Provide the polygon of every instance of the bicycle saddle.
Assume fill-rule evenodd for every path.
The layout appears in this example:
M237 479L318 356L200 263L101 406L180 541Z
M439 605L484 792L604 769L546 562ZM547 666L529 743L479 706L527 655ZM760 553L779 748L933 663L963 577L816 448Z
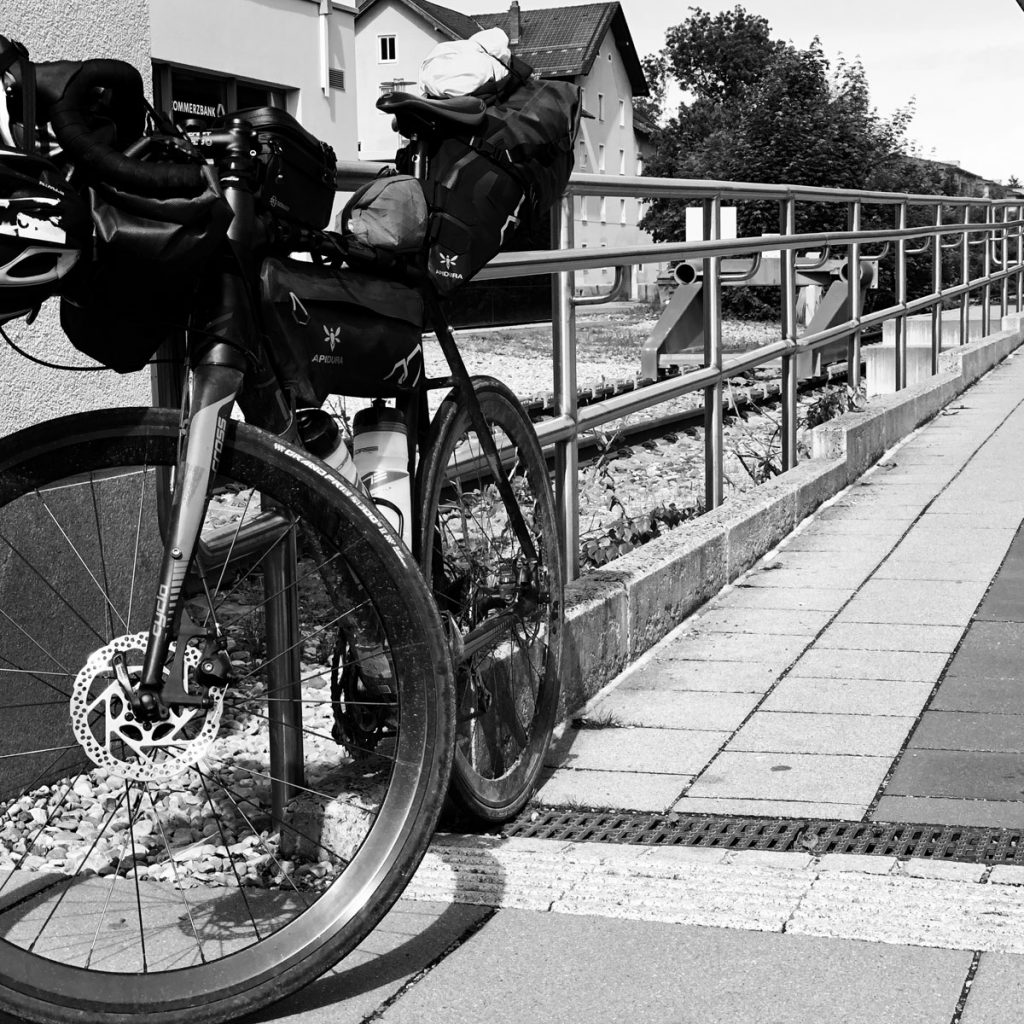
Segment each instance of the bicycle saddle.
M486 106L479 98L469 96L437 99L401 92L392 92L381 96L376 105L378 109L395 117L398 131L407 136L420 132L435 133L442 130L465 132L481 125L484 121Z

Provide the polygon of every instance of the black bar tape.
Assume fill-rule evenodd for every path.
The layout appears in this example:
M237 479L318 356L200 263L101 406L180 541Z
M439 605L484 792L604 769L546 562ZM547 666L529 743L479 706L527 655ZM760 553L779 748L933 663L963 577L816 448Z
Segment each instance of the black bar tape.
M135 134L131 141L141 136L145 118L145 104L141 76L131 64L113 60L86 60L69 79L61 96L51 103L49 115L57 140L68 156L91 176L127 190L141 193L170 191L199 193L206 187L202 166L148 163L127 157L104 139L104 129L90 127L87 113L95 88L111 89L111 114L120 134Z

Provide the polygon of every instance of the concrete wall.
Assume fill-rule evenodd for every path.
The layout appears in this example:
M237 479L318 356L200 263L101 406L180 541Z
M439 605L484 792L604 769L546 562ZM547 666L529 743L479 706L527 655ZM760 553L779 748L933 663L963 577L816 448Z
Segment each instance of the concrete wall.
M150 41L148 8L145 3L125 3L121 0L78 0L73 4L51 0L3 0L0 16L0 33L23 42L37 61L91 56L123 59L138 67L148 85L150 78ZM108 371L84 374L48 370L31 363L4 346L0 346L0 432L5 434L21 426L67 412L96 407L149 402L149 378L146 372L122 377ZM89 362L76 354L59 328L56 301L45 304L37 322L27 327L22 320L10 323L6 329L16 343L38 355L55 362L83 364Z

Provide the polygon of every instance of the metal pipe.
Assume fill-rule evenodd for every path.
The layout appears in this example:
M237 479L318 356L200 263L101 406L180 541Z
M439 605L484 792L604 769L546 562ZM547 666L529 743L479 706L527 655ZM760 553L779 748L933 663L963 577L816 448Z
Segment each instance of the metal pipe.
M706 388L704 396L705 416L705 506L707 510L717 508L724 501L724 419L722 397L722 382L720 376ZM723 356L722 341L720 261L713 257L703 260L705 365L721 374ZM721 234L721 200L718 195L705 199L703 213L705 239L718 240Z
M848 232L828 232L768 238L754 237L718 241L655 243L644 245L608 247L599 250L575 249L558 252L539 250L500 253L473 278L478 281L521 277L558 272L569 267L575 270L598 269L620 263L637 264L696 259L752 255L765 249L778 250L809 248L825 245L842 248L855 240L870 244L896 240L898 236L895 230L861 231L856 239ZM969 224L947 224L950 234L977 228ZM885 254L862 255L862 260L878 260ZM919 229L907 229L907 237L918 237Z
M783 397L782 410L782 466L785 471L794 468L797 462L797 401L798 389L797 358L791 351L782 356ZM795 251L789 248L781 259L782 333L784 338L795 346L797 338L796 291L795 276ZM789 198L780 203L780 233L784 236L793 234L795 230L795 199Z
M615 274L613 284L608 292L590 296L573 296L573 305L577 307L600 305L615 301L621 294L625 280L625 272L626 268L622 265L618 265L614 268Z
M992 234L995 210L989 206L985 208L985 219L986 229L982 237L985 243L983 253L983 276L985 280L982 290L982 337L987 336L990 332L991 297L991 285L988 280L992 270Z
M962 346L967 344L969 340L969 292L965 292L961 298L959 323L960 327L960 337L959 344ZM970 248L969 233L965 231L961 235L960 239L961 245L961 281L965 284L970 281ZM965 223L970 221L970 207L964 210Z
M939 360L941 351L942 331L942 314L941 303L936 303L931 310L931 375L939 373ZM941 293L943 277L942 270L942 235L940 231L936 231L933 240L933 293ZM935 228L941 227L942 221L942 203L937 203L935 209Z
M1000 234L1001 244L1001 251L1000 270L1008 266L1009 254L1009 235L1008 231L1009 213L1009 207L1003 207L1003 226ZM1001 318L1005 318L1009 311L1009 279L1005 277L1001 283L1000 294L1000 312Z
M895 389L900 390L905 389L907 380L906 367L906 338L907 322L905 313L900 313L895 320ZM897 305L902 308L907 302L906 238L900 237L897 242L895 266L895 284ZM908 208L907 203L900 203L896 211L896 228L901 231L907 228Z
M294 527L268 553L263 566L266 604L265 625L267 651L266 668L268 693L279 699L268 700L268 732L271 784L271 804L274 824L281 826L281 842L295 839L284 826L287 804L303 784L304 771L301 709L301 663L302 645L293 639L300 635L296 577L297 544Z
M852 274L848 273L850 316L853 321L858 321L862 313L862 286L860 270L861 256L861 247L859 242L851 242L849 249L848 266L854 269ZM862 331L857 327L850 336L847 352L847 373L849 386L856 392L861 388L861 353ZM862 215L862 204L858 199L848 206L848 226L851 233L860 233Z
M571 437L558 443L556 447L555 470L556 501L560 519L560 534L566 583L579 576L578 464L577 429L576 328L574 298L574 272L567 270L555 275L553 304L553 380L556 416L571 421L574 425ZM552 218L553 248L571 250L574 240L574 204L571 198L563 197L557 205Z

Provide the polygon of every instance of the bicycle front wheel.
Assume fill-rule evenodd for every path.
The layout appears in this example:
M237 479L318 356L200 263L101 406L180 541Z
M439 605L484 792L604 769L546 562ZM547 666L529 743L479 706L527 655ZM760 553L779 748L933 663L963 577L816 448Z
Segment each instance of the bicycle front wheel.
M439 623L415 564L379 518L338 477L300 451L244 424L228 423L217 478L202 527L202 552L185 583L185 611L164 673L194 694L207 685L206 704L171 704L167 721L139 722L132 714L131 692L147 643L162 552L158 499L178 456L178 416L173 411L137 409L89 413L43 424L0 441L0 678L3 682L3 728L0 732L0 1007L36 1021L165 1022L224 1020L289 993L340 959L368 933L400 894L430 840L449 779L453 713L450 665ZM213 646L225 647L232 668L226 685L211 687L196 667L214 662ZM331 678L340 656L350 685L333 694ZM376 639L372 672L353 638Z
M456 668L456 743L451 795L461 809L490 824L506 821L519 812L532 795L547 752L558 706L563 629L562 574L554 505L545 460L532 425L514 394L498 380L479 376L472 380L486 425L508 476L537 558L525 552L491 474L467 404L456 389L446 399L435 418L418 477L419 561L450 635Z

